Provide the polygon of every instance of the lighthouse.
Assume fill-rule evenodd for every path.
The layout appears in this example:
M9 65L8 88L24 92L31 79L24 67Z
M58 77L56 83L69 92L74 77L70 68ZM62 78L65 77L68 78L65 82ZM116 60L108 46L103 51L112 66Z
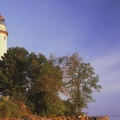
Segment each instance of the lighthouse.
M1 13L0 16L0 60L3 55L4 57L4 53L8 52L7 51L7 39L8 33L6 29L5 19L1 16Z

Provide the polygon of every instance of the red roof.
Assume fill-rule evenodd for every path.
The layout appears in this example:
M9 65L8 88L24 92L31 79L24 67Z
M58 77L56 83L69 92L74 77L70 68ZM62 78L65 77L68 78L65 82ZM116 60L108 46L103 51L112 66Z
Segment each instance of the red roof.
M0 19L4 20L4 19L1 15L0 13Z

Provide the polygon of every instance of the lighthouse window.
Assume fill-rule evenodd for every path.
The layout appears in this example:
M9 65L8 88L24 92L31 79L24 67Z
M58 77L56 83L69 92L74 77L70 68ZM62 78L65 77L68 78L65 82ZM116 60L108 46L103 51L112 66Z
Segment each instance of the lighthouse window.
M5 37L4 35L4 39L5 41Z

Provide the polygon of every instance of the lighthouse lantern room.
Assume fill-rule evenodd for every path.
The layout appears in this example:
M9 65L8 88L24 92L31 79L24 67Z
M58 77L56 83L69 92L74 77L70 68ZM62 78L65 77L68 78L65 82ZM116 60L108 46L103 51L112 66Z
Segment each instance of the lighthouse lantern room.
M0 16L0 60L3 55L4 57L4 53L8 52L7 51L7 39L8 33L6 29L5 19L1 16L1 13Z

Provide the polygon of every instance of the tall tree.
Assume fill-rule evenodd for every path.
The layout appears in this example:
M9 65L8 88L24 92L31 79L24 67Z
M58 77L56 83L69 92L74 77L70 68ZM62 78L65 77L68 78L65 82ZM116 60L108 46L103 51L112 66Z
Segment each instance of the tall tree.
M58 96L58 93L61 89L63 84L62 77L62 72L60 67L54 64L54 61L53 61L49 59L48 60L41 54L40 54L37 56L36 56L32 54L28 57L31 59L31 64L32 70L30 75L32 79L31 82L31 89L29 90L28 99L28 100L31 104L33 108L33 111L38 114L43 115L47 115L54 114L58 115L59 114L63 114L65 109L65 105L64 104ZM34 72L35 71L37 72Z
M66 85L67 91L68 89L69 96L71 100L71 101L74 105L78 114L79 115L80 115L83 108L86 108L89 102L94 101L92 94L95 90L99 92L102 87L100 86L102 85L98 85L99 79L98 75L95 74L94 70L90 65L89 63L85 63L81 57L80 58L78 53L74 53L71 57L66 56L58 60L62 61L62 65L61 66L63 70L63 75L64 81Z
M0 61L0 83L2 84L0 84L4 91L5 92L6 90L9 94L10 95L12 96L16 94L18 95L14 98L19 97L18 93L19 93L23 94L28 86L27 75L28 62L28 58L27 58L29 54L28 51L23 48L17 47L12 47L14 48L9 48L6 54L4 54L4 55Z

